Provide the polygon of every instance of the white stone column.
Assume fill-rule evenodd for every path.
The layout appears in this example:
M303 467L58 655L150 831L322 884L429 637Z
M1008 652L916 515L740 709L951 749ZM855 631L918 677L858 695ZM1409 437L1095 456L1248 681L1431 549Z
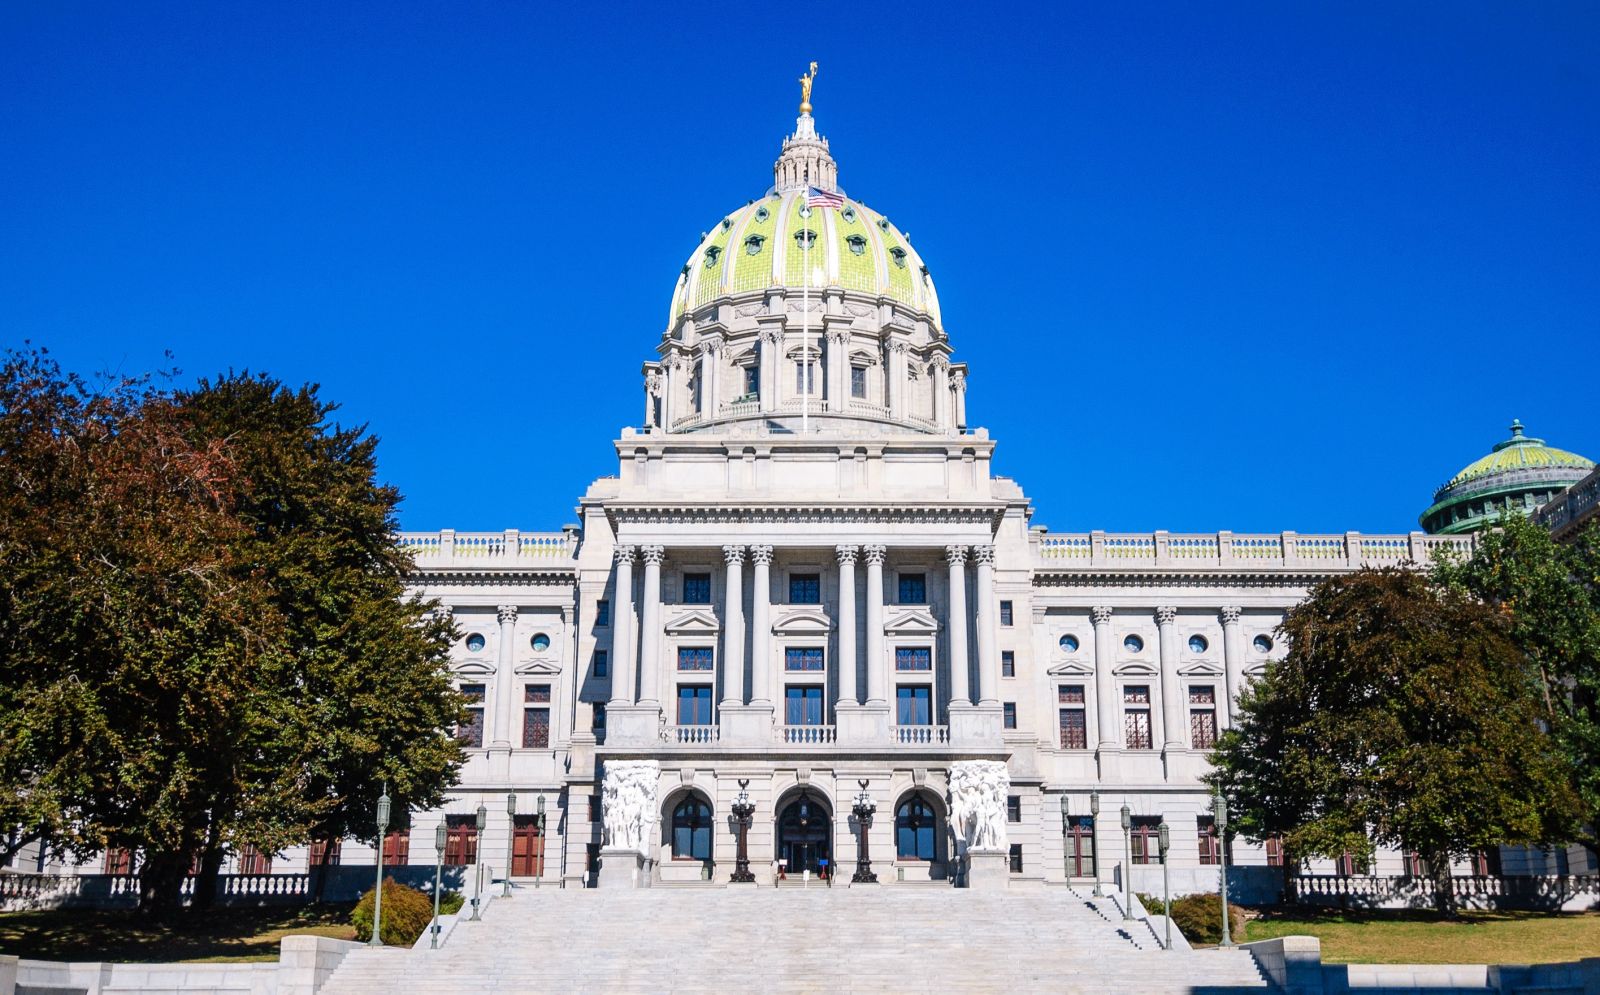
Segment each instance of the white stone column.
M1224 672L1226 684L1222 694L1218 696L1223 728L1232 728L1232 717L1235 713L1237 697L1243 689L1244 677L1243 671L1244 650L1240 642L1242 636L1240 627L1241 609L1235 605L1222 608L1219 614L1223 629Z
M966 546L952 545L945 548L948 568L949 602L948 621L952 685L950 702L962 705L971 704L970 683L970 656L968 646L968 624L966 600L966 561L968 553Z
M770 575L769 570L774 548L769 545L754 545L749 548L753 566L752 575L751 645L752 655L751 704L771 705L771 627L769 610L770 596Z
M995 600L993 581L993 566L995 550L992 545L973 546L973 556L976 562L976 585L978 633L979 679L978 695L980 705L997 705L998 700L997 606Z
M494 727L490 745L503 748L511 746L512 736L515 653L515 628L518 616L518 608L514 605L500 605L497 611L499 627L498 661L496 673L495 692L496 702Z
M677 399L681 387L680 364L677 355L670 354L663 359L662 364L665 372L662 411L662 430L670 431L678 414Z
M964 371L957 370L952 374L954 391L955 424L957 431L965 431L967 424L966 410L965 405L966 377Z
M907 388L909 380L907 369L907 343L899 340L891 340L888 344L889 361L888 366L888 382L890 387L889 412L891 418L898 421L905 420L907 413Z
M842 330L834 330L828 336L828 373L826 386L827 398L827 411L842 412L846 410L851 395L849 377L850 366L848 356L849 332Z
M1121 741L1117 720L1117 702L1115 698L1114 662L1111 627L1112 609L1108 607L1095 607L1090 611L1094 629L1094 654L1096 710L1100 751L1120 749Z
M615 550L615 570L614 607L612 623L613 636L611 677L612 695L610 703L614 706L632 705L634 701L634 671L635 661L632 634L634 614L632 571L637 549L631 545L618 545Z
M1188 744L1185 734L1184 709L1178 672L1179 652L1175 623L1176 609L1172 607L1158 607L1155 615L1158 626L1160 663L1160 687L1163 722L1163 750L1184 749Z
M761 333L758 359L760 372L759 376L760 410L771 411L776 409L778 390L778 376L782 336L781 330L774 328L766 328Z
M951 426L951 399L949 395L949 363L947 358L941 354L936 354L931 363L933 378L933 421L942 429L948 430Z
M640 630L640 676L639 699L641 704L658 704L660 673L659 662L661 645L660 598L660 567L664 557L664 547L657 545L641 546L641 555L645 563L643 583Z
M722 662L723 678L723 707L743 705L744 627L742 600L742 568L746 549L741 545L726 545L721 548L725 557L724 614L723 622L724 646Z
M853 706L858 704L856 664L855 566L860 547L852 545L838 545L836 551L839 567L839 589L837 670L839 686L837 706Z
M644 404L645 402L644 426L651 428L658 427L656 400L660 393L660 374L656 370L652 370L646 374Z
M886 546L874 544L862 547L867 564L866 617L866 664L868 680L868 704L882 706L887 704L887 663L885 649L883 623L884 594L883 577L883 566L886 555Z
M720 342L715 339L709 339L702 343L700 351L700 396L701 400L700 409L702 416L709 419L718 416L720 404L719 394L720 372Z

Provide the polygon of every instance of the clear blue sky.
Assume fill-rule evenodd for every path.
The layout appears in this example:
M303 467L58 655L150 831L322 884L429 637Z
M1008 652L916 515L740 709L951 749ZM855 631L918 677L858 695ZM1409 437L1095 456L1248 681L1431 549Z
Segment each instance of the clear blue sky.
M806 61L820 61L815 114L840 163L842 186L906 228L936 277L957 356L971 364L970 420L999 438L996 472L1017 477L1053 530L1408 530L1440 482L1499 439L1513 415L1556 445L1600 457L1595 401L1600 338L1600 13L1595 3L1151 4L992 6L672 4L73 2L12 2L0 16L0 344L44 343L73 369L153 370L167 349L190 377L237 366L315 382L381 437L382 473L404 491L406 528L558 528L590 478L615 470L610 439L641 416L639 368L663 330L672 281L703 230L766 187Z

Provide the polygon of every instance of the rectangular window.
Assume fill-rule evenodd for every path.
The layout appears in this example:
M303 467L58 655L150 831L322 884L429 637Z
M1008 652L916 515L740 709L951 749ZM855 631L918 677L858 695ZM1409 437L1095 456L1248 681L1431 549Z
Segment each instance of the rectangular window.
M1005 702L1002 704L1003 712L1003 728L1013 730L1017 728L1017 707L1015 702Z
M594 625L597 627L605 627L610 625L610 601L606 599L598 599L596 606L595 620Z
M865 399L867 395L867 371L865 367L859 366L852 366L850 372L851 398Z
M1215 747L1217 738L1217 723L1214 686L1192 686L1188 693L1190 709L1191 743L1195 749L1210 749Z
M930 687L925 685L903 685L897 687L897 724L903 726L931 725L932 719Z
M678 691L677 724L682 726L713 725L712 706L712 689L710 685L679 685Z
M443 863L448 866L466 866L476 863L478 837L474 815L448 815L446 819L447 832L445 853Z
M125 847L108 847L104 856L104 873L110 875L127 875L133 872L133 851Z
M1161 820L1160 816L1133 816L1131 829L1132 863L1137 864L1157 863L1159 859L1159 825Z
M678 671L710 671L714 670L713 655L713 649L709 647L678 647Z
M593 673L594 677L599 678L603 678L608 676L608 650L596 650L594 654Z
M820 647L785 647L785 669L789 671L824 671L824 649Z
M1336 859L1336 874L1343 876L1365 875L1369 872L1365 859L1357 858L1354 854L1347 852Z
M1266 838L1264 842L1266 854L1266 859L1268 866L1283 866L1284 860L1282 836L1274 835Z
M789 580L789 604L821 604L820 575L816 574L791 574Z
M1124 688L1125 717L1125 745L1127 749L1152 749L1153 745L1151 732L1150 695L1148 686L1135 686L1131 685Z
M1020 796L1007 796L1007 821L1014 824L1022 822L1022 815L1021 800Z
M1061 685L1058 689L1058 695L1060 727L1060 744L1062 749L1087 749L1086 715L1084 685Z
M238 863L240 875L271 875L271 855L264 854L254 846L246 844L240 851Z
M1501 876L1500 848L1496 846L1476 851L1471 858L1472 874L1476 876Z
M1074 877L1089 877L1095 875L1094 858L1093 816L1071 816L1069 820L1069 835L1067 845L1069 876Z
M895 667L897 671L932 671L931 648L927 647L895 647Z
M812 361L806 362L796 361L796 394L813 394L815 385L816 363Z
M898 581L898 604L927 604L926 579L925 574L916 574L900 574Z
M1013 602L1009 600L1002 600L999 604L1000 625L1004 627L1009 627L1013 625L1014 612L1013 611Z
M550 740L550 716L551 686L547 684L527 685L525 689L525 703L540 707L526 707L524 711L523 748L548 749Z
M815 726L823 724L823 688L819 685L790 685L785 687L785 704L784 723L789 726Z
M486 684L466 684L461 686L461 691L468 699L466 710L467 721L457 727L456 736L467 748L481 748L483 744L484 724L484 704L486 693Z
M340 839L332 840L314 840L309 844L308 866L314 870L323 866L337 866L340 862L342 848Z
M711 604L711 577L709 573L689 573L684 575L683 582L683 604Z
M597 745L603 745L606 737L606 704L597 702L592 704L591 728L596 740Z
M1211 816L1197 816L1197 833L1199 856L1199 864L1204 865L1216 865L1220 863L1220 849L1215 818Z
M743 376L744 392L747 397L754 398L759 395L759 382L760 374L759 367L755 365L744 367Z
M1006 650L1001 652L1001 676L1008 678L1015 677L1015 655L1014 651Z
M392 831L386 834L383 845L383 858L385 866L405 865L409 863L410 829L406 828Z
M1022 844L1018 843L1016 844L1010 844L1008 854L1008 865L1010 873L1019 874L1023 872L1023 853Z

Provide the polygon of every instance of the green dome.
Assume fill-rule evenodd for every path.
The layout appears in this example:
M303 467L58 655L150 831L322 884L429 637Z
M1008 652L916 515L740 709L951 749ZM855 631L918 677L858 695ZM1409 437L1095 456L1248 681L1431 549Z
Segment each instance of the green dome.
M926 313L937 327L941 324L936 291L926 267L903 233L884 216L841 194L842 207L805 207L804 189L772 193L726 215L705 235L681 272L673 294L669 327L686 314L722 297L781 288L798 294L806 284L805 263L809 254L809 287L816 294L830 287L890 300L916 312Z
M1596 464L1582 456L1546 445L1542 439L1525 436L1521 421L1515 419L1510 427L1511 437L1495 445L1490 453L1467 465L1434 494L1434 503L1418 519L1429 533L1456 534L1475 531L1487 526L1507 510L1528 514L1589 473Z

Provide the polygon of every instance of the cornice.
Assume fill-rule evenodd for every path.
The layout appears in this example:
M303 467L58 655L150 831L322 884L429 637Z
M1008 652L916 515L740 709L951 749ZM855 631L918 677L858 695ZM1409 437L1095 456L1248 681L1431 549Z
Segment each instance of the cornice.
M406 582L414 586L439 585L461 587L514 586L533 587L572 585L575 581L577 564L531 567L524 569L501 567L480 570L465 568L420 569L407 575Z
M824 505L808 502L707 503L699 502L609 502L604 507L607 519L614 528L622 524L658 524L688 522L700 524L980 524L988 526L991 532L999 526L1007 507L1006 502L929 502L902 504L844 502Z

